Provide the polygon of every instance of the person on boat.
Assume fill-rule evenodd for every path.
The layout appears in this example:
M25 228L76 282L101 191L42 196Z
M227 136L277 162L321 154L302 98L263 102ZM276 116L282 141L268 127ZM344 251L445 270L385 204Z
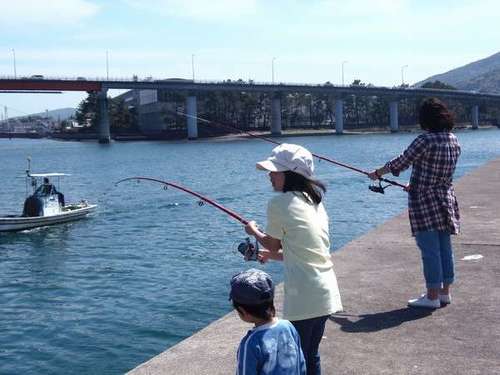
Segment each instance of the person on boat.
M289 320L299 332L302 348L305 358L308 375L321 374L320 365L319 345L323 335L327 319L331 314L342 310L341 299L330 253L329 226L328 217L322 202L323 194L326 190L324 184L312 178L314 169L312 154L305 148L292 144L283 144L272 149L272 155L267 159L257 163L257 169L268 171L272 187L279 194L268 202L267 215L267 226L265 232L261 231L255 221L250 221L245 227L247 234L254 236L262 246L259 252L259 260L264 263L271 259L283 261L285 270L284 285L284 301L283 318Z
M56 190L54 186L50 181L48 177L43 177L43 181L39 188L36 190L35 194L38 195L43 196L47 196L53 194L53 191L57 191Z
M398 176L400 172L412 167L412 171L408 188L408 206L411 231L422 254L423 270L427 292L420 297L408 301L409 306L434 309L451 302L450 287L454 280L454 262L450 235L459 233L459 209L452 182L453 176L461 150L457 137L451 131L454 126L453 115L441 101L433 97L423 101L419 111L419 121L422 129L427 132L417 137L401 155L386 163L383 167L376 169L368 175L370 179L375 180L388 173Z
M36 195L43 196L57 195L59 203L64 207L65 203L64 195L56 190L55 186L51 183L48 177L44 177L43 180L43 184L39 187L35 193Z

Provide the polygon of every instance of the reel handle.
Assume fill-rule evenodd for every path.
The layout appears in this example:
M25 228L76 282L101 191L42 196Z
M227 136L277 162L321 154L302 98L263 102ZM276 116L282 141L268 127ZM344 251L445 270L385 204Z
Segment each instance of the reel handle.
M242 254L244 257L245 261L256 261L258 260L258 256L259 250L258 242L252 243L249 237L248 236L245 240L238 245L238 252Z

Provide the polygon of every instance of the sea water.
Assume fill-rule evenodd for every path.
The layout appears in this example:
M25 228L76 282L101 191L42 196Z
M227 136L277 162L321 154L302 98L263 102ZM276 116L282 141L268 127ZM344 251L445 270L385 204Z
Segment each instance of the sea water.
M97 212L89 218L66 224L0 235L0 374L118 374L129 370L192 334L231 310L228 300L228 281L233 274L251 266L265 269L278 281L283 277L280 263L262 265L245 263L235 248L246 236L240 223L208 204L200 206L193 196L149 182L115 184L119 179L135 176L146 176L176 182L215 200L246 218L265 226L266 202L274 195L267 174L256 170L255 163L269 156L273 145L259 140L208 140L173 142L116 142L106 145L89 142L63 142L51 140L0 139L2 181L0 193L0 214L21 213L26 189L23 177L27 157L32 156L32 172L61 172L73 174L63 180L60 187L68 203L84 199L99 205ZM391 186L384 195L368 191L369 180L366 176L325 162L316 162L316 175L328 186L325 203L329 217L333 251L406 209L406 192ZM415 138L416 134L400 133L286 138L278 140L304 145L312 151L365 170L372 170L398 154ZM456 173L457 178L490 160L500 156L500 129L456 132L462 145L462 153ZM404 183L409 178L406 172L397 180Z

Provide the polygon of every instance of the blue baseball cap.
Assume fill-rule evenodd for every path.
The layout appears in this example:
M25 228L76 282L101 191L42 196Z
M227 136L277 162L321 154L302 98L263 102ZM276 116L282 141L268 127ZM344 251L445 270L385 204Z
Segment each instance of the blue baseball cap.
M270 275L263 271L256 269L249 269L233 276L230 282L231 288L229 299L241 304L256 305L273 300L274 296L274 286Z

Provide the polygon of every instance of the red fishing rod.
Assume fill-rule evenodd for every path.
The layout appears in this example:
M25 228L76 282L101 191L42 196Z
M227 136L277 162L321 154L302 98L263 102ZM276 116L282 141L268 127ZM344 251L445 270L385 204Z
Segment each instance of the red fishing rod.
M173 182L147 177L142 177L137 176L133 177L125 178L116 182L115 185L119 184L126 181L139 181L144 180L162 184L166 190L169 186L189 194L202 200L198 203L202 206L205 202L220 210L238 221L244 225L248 224L250 222L235 212L225 207L221 204L203 195L178 184ZM258 250L258 243L253 244L248 237L244 242L240 243L237 250L245 257L245 260L257 260Z
M225 128L229 130L235 130L239 132L247 135L251 137L259 139L277 145L281 145L281 143L271 139L264 136L258 135L238 128L232 125L219 123L206 119L179 111L175 112L186 117L194 118L201 122ZM372 191L377 192L383 194L385 189L390 185L397 186L402 188L406 188L406 186L395 181L381 177L378 177L379 185L370 185L369 188ZM315 157L321 160L326 161L331 163L363 174L367 176L369 175L369 172L363 170L355 167L332 159L318 154L310 153ZM382 187L381 182L390 184Z

